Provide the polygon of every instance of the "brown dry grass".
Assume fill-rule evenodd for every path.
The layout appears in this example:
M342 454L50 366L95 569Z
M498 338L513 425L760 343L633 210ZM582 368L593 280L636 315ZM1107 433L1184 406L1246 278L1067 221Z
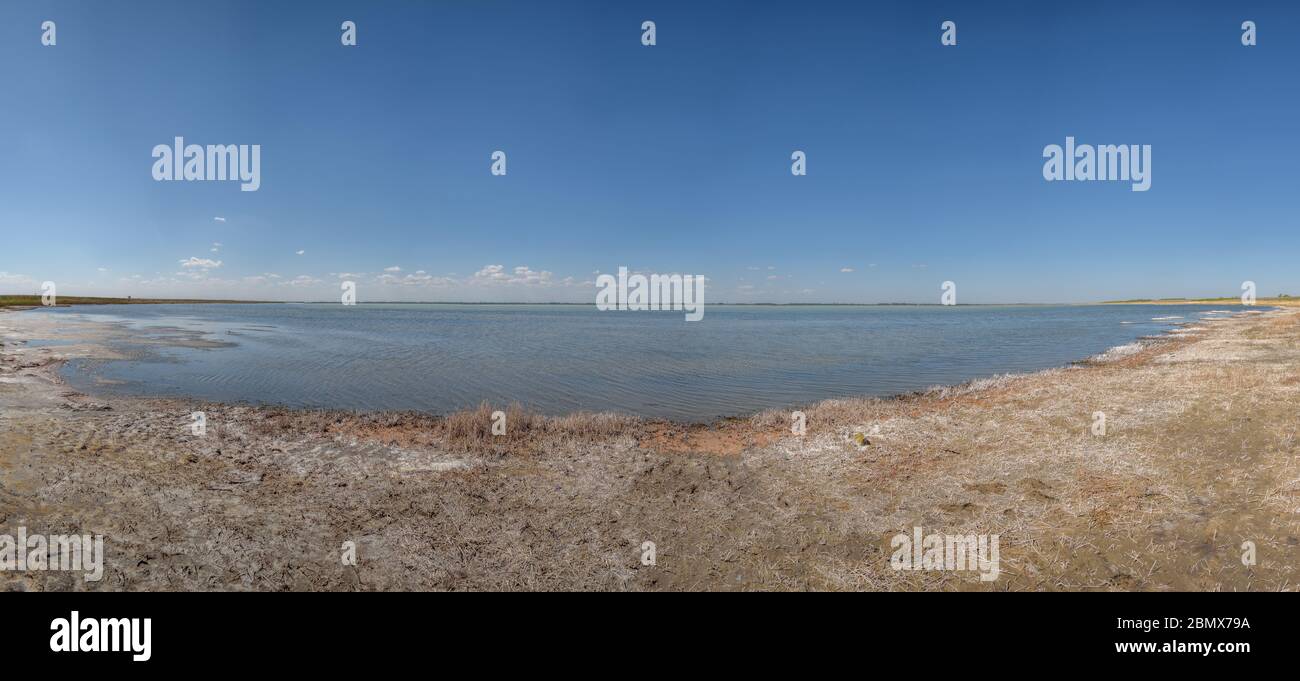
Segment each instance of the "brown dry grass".
M623 414L578 412L560 416L546 416L525 409L517 403L501 409L483 401L476 409L459 411L443 416L414 412L349 412L333 410L300 411L281 408L267 408L255 426L257 432L267 434L291 432L305 428L321 432L378 441L388 445L410 447L437 447L456 452L482 453L532 453L545 444L566 443L586 443L629 435L640 420ZM505 433L498 435L492 433L493 413L499 410L505 414ZM220 405L207 405L212 409L221 409Z
M108 538L111 577L97 588L312 589L697 589L1290 590L1300 566L1300 419L1293 410L1300 393L1300 313L1288 311L1233 318L1197 331L1058 370L993 378L892 399L837 399L807 406L808 434L794 436L785 409L696 427L600 414L547 418L507 408L508 436L491 436L491 406L440 418L417 414L358 414L130 400L101 404L46 383L40 358L63 349L6 355L0 385L0 523L103 532ZM963 572L899 572L889 568L890 537L915 527L957 533L1000 534L1002 576L991 584ZM212 434L201 440L185 435L186 414L198 406L208 411ZM58 575L23 576L23 588L88 588ZM343 540L357 540L363 561L356 568L339 565L337 550ZM643 541L657 543L657 565L639 564ZM1258 565L1241 565L1243 541L1258 545ZM1089 431L1098 410L1108 417L1105 437Z

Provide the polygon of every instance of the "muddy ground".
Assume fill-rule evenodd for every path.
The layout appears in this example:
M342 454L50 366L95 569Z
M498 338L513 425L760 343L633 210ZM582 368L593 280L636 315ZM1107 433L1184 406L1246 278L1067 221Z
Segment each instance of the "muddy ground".
M488 409L441 419L417 414L353 414L77 394L58 380L58 366L71 357L111 357L112 326L0 311L0 533L91 533L105 536L105 577L96 583L69 572L0 572L0 588L15 590L698 590L1295 590L1300 556L1300 309L1217 320L1074 367L996 379L894 399L835 400L805 407L807 434L793 436L787 411L696 427L595 414L549 420L512 412L508 436L491 435ZM928 532L999 535L1000 575L987 583L974 571L905 571L891 568L891 538L919 526ZM189 429L191 411L205 411L208 431L200 438ZM344 541L357 545L355 567L341 561ZM1255 565L1242 564L1244 541L1255 544ZM654 542L655 565L643 565L643 543ZM1094 434L1095 412L1105 413L1106 435ZM26 343L37 338L70 341L53 347Z

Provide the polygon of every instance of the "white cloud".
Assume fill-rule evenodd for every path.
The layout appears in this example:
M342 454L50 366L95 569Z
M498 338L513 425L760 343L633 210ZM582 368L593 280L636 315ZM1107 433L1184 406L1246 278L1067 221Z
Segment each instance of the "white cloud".
M504 272L504 266L500 265L488 265L483 268L474 274L475 279L504 280L509 278Z
M851 273L855 271L854 268L848 267L842 267L840 270L841 273Z
M481 283L532 286L549 286L553 284L553 273L548 271L535 271L526 266L515 267L512 272L506 272L503 265L487 265L473 275L473 280Z
M299 250L295 252L297 253L295 254L301 256L305 254L305 250Z
M553 273L549 271L536 271L530 270L527 266L515 267L513 283L521 283L527 285L536 285L549 286L552 282Z
M213 218L216 222L224 223L226 222L226 218L218 216Z
M390 267L385 268L384 272L396 273L402 271L400 266L395 265Z
M204 270L218 268L222 266L222 261L193 257L191 257L187 260L180 260L181 268L196 268Z

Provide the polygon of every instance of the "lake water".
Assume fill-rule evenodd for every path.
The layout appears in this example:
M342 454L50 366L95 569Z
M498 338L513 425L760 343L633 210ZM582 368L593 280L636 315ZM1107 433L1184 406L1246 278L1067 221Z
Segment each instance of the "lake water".
M132 359L103 362L71 361L63 375L75 387L92 394L115 393L348 409L408 409L443 413L489 401L498 406L514 401L545 413L610 410L692 422L851 395L890 395L1007 372L1020 372L1064 365L1219 310L1241 311L1241 306L1150 305L1081 306L709 306L702 321L686 323L681 312L596 311L595 306L387 304L268 304L264 305L143 305L58 308L28 314L68 315L113 323L131 331L126 340L112 342ZM179 334L216 342L217 347L178 346L166 340Z

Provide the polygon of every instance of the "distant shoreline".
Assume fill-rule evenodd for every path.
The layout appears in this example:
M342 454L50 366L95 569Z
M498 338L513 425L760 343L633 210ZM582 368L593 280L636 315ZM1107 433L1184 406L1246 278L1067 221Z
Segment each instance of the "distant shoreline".
M1143 299L1104 301L1097 304L1110 305L1208 305L1212 304L1243 305L1240 297L1224 297L1222 298L1180 298L1158 299ZM1261 306L1295 307L1300 305L1300 298L1286 296L1277 298L1257 298L1254 305Z
M205 299L130 298L78 296L58 296L55 307L67 307L75 305L162 304L329 304L338 302L332 300L310 301L285 301ZM1241 305L1240 298L1225 297L1221 298L1181 298L1116 300L1072 303L1050 302L967 303L959 303L953 307L1056 306L1120 305L1197 305L1214 304ZM759 307L945 307L938 303L901 302L855 303L836 302L829 303L715 302L713 306ZM500 302L478 301L363 301L357 305L461 305L472 306L495 305L510 306L525 305L568 306L591 306L586 302L537 302L515 301ZM42 307L40 295L0 295L0 309L29 309ZM1279 298L1258 298L1255 304L1287 307L1300 306L1300 299L1288 296Z
M186 299L128 298L68 296L56 296L54 307L68 307L74 305L152 304L266 304L280 301L252 301L230 300ZM0 308L23 309L30 309L44 306L40 295L0 295Z

